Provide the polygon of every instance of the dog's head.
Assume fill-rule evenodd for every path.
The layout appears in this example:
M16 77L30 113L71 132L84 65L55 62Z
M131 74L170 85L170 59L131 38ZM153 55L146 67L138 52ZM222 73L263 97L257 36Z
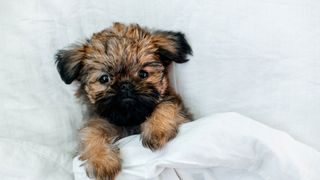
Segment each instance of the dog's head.
M112 123L121 126L132 126L141 124L153 111L157 104L168 94L169 86L167 69L171 62L181 63L188 62L187 55L193 53L183 34L179 32L163 31L150 31L137 25L131 25L127 26L119 23L115 23L112 27L95 34L83 44L74 45L64 50L59 50L56 56L56 61L58 70L62 79L67 85L75 81L80 82L80 94L92 105L99 116L103 117Z

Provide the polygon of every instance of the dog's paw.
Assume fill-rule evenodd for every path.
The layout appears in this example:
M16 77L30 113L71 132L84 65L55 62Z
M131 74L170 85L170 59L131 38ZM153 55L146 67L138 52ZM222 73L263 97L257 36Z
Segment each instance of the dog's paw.
M163 148L168 142L176 136L178 132L177 129L172 129L171 131L165 130L156 129L152 131L148 130L144 131L142 131L141 136L143 146L149 148L153 151Z
M120 172L121 168L121 161L119 157L119 153L115 150L114 152L105 154L100 154L96 156L90 158L86 160L85 165L87 175L91 178L95 178L97 180L114 180L117 174Z

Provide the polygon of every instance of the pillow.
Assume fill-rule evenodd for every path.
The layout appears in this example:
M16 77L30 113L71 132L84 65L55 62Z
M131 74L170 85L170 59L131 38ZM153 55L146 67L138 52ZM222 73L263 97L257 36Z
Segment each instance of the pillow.
M315 0L306 1L302 0L273 0L263 1L245 0L239 1L233 0L215 1L200 1L184 4L182 10L170 14L170 10L164 14L169 20L171 16L179 17L175 23L177 29L185 31L194 51L194 55L188 63L180 65L175 65L175 84L196 118L212 113L221 112L235 111L278 129L285 131L297 139L320 150L320 64L320 44L319 1Z

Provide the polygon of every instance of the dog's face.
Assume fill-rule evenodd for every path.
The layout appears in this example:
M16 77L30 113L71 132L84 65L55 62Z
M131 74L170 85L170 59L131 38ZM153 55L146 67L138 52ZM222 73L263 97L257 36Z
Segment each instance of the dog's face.
M184 37L182 33L163 31L158 31L152 32L137 25L132 25L126 26L116 22L112 27L93 35L92 38L85 43L80 45L75 45L65 50L60 50L56 56L57 67L63 81L68 84L76 80L80 82L80 96L82 96L95 108L95 113L112 123L119 126L133 126L141 124L153 111L159 102L168 94L169 86L167 69L171 62L183 63L187 61L186 56L193 52Z

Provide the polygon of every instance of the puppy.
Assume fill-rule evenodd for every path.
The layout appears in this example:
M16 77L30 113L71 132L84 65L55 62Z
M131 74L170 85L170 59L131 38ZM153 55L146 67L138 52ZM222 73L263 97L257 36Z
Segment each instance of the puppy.
M191 120L191 115L184 106L180 97L170 86L168 75L168 67L172 62L183 63L188 62L187 55L192 55L192 50L183 33L168 31L152 31L135 24L131 25L126 25L114 22L113 26L93 35L85 43L73 45L68 48L58 51L55 57L58 71L62 79L66 84L70 84L74 81L78 82L79 88L76 94L88 108L89 117L85 125L80 131L80 147L79 151L80 159L84 160L88 176L98 179L114 179L121 169L121 161L119 155L119 150L113 143L119 139L134 134L140 133L143 146L156 150L165 146L167 142L174 138L177 134L179 125Z

